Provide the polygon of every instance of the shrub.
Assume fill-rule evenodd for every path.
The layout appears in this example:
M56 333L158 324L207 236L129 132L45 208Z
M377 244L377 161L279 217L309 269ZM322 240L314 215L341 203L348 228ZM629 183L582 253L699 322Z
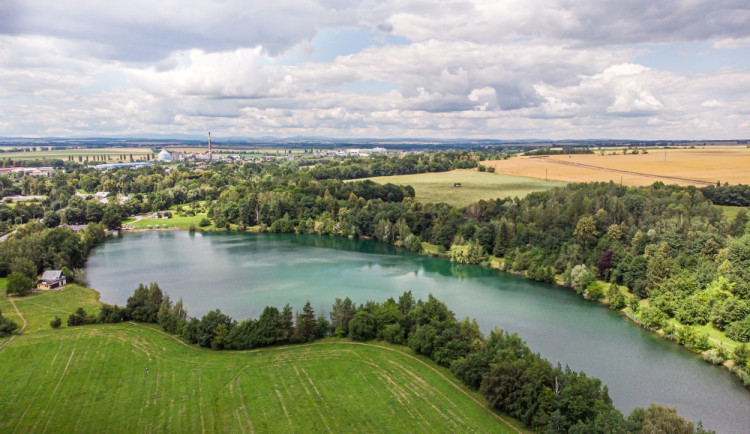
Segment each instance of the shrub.
M602 299L605 297L605 293L604 286L600 283L595 281L590 283L587 287L584 293L584 296L588 296L592 300L597 301Z
M85 325L91 322L88 315L83 308L79 307L75 312L69 315L67 322L67 326L76 326Z
M51 328L56 329L60 328L62 323L62 321L60 317L56 316L55 317L54 319L50 321L50 324Z
M0 310L0 337L7 336L14 332L18 327L17 323L12 320L8 318L4 318Z
M745 343L750 342L750 315L744 319L744 320L732 323L726 329L726 335L731 339L741 342Z
M195 225L192 221L189 225L188 229L190 232L194 232L196 229Z
M203 217L199 222L199 226L201 227L205 227L211 225L211 221L207 218Z

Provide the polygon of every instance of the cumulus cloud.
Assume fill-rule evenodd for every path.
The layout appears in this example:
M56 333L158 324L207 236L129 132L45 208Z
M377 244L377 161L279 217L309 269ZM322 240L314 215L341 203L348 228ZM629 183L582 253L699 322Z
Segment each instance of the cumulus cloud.
M280 0L272 2L189 0L106 2L94 0L38 1L5 0L0 18L0 135L90 135L200 133L208 129L230 135L305 135L356 136L548 138L631 137L747 137L750 133L747 102L750 98L750 70L722 68L707 72L667 71L637 63L645 44L664 46L676 42L707 41L708 50L750 46L750 8L746 1L669 0L655 3L651 0L583 2L571 0L452 0L437 2L422 0ZM341 43L345 51L324 61L311 61L319 31L359 29L341 33L361 40Z

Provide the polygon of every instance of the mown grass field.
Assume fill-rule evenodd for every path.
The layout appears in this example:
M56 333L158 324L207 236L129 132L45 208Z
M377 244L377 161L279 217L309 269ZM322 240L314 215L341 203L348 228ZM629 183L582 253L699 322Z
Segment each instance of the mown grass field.
M195 224L195 229L206 230L216 229L213 224L200 228L199 223L202 219L207 217L207 213L199 213L194 216L181 217L176 215L169 219L144 219L137 221L132 221L124 223L124 225L131 226L135 229L175 228L182 229L188 229L191 223Z
M603 155L597 154L573 155L557 155L545 157L516 157L504 160L482 162L483 165L495 167L497 173L553 179L570 182L611 181L625 185L637 186L650 185L658 180L668 184L693 185L703 186L708 183L714 184L718 181L733 184L750 184L750 149L745 146L724 146L722 147L701 147L693 149L649 149L647 154L625 154L612 150L605 150Z
M409 432L516 432L486 408L482 397L459 386L447 370L408 353L408 349L378 343L360 344L344 340L328 339L311 344L241 352L216 352L189 346L153 326L135 324L97 325L51 329L46 323L83 303L98 304L94 291L75 286L58 293L46 292L27 298L13 299L29 323L25 332L0 350L0 377L3 381L0 396L0 432Z
M547 181L519 176L513 176L481 172L475 170L457 170L446 172L391 176L368 178L381 184L390 183L404 185L410 185L415 189L416 199L422 203L433 202L444 202L458 207L465 206L483 199L484 200L507 197L522 197L531 192L545 190L567 184L563 182ZM460 183L462 187L454 187L454 183Z

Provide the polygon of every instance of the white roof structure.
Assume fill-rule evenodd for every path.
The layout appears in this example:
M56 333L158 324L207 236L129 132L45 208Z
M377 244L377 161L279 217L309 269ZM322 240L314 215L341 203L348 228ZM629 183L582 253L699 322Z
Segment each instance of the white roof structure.
M172 159L171 154L165 149L163 149L159 152L158 157L158 161L167 162L171 161Z

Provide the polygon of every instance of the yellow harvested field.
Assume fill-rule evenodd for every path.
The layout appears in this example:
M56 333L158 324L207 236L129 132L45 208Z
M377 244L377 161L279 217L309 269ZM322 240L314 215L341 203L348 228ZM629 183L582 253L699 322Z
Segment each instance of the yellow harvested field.
M649 185L657 181L672 184L702 186L718 182L733 184L750 184L750 147L731 147L690 149L649 149L647 154L621 154L623 152L605 151L605 155L596 154L568 155L557 155L541 157L518 157L497 161L486 161L481 164L495 167L497 173L571 182L611 181L625 185L636 186Z

